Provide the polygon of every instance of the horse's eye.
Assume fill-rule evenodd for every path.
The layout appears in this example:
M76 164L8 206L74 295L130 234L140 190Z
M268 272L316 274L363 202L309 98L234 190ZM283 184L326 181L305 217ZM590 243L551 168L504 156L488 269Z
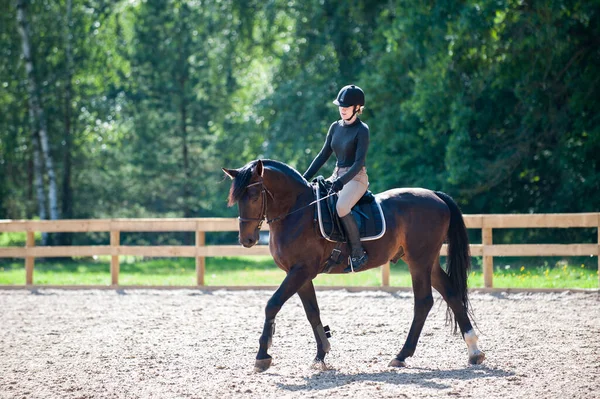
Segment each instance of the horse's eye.
M248 192L248 196L252 203L253 202L259 201L258 200L260 196L260 191L256 189L250 189Z

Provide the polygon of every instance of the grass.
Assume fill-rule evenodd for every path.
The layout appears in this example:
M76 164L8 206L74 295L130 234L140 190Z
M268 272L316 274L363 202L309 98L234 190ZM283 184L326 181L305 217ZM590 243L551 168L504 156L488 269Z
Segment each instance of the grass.
M546 265L534 267L534 268L522 266L516 268L503 266L495 267L493 281L494 287L529 288L585 288L589 289L598 288L598 269L594 270L583 264L579 265L571 265L560 263L553 267ZM477 274L472 272L469 277L470 284L478 287L483 286L483 277L481 273Z
M496 288L598 288L598 270L590 265L573 265L559 262L554 265L545 264L537 266L495 266L493 283ZM285 276L284 272L278 269L270 257L258 257L240 257L206 258L205 284L211 286L246 286L279 285ZM191 286L195 285L195 264L192 258L162 258L143 260L132 257L121 257L119 281L120 285L146 285ZM36 262L34 272L34 284L39 285L110 285L110 270L108 258L67 261L51 260L44 262ZM375 269L352 275L319 275L315 280L315 285L326 286L381 286L381 269ZM0 285L25 285L24 261L0 262ZM411 279L406 265L401 262L391 267L390 286L411 287ZM469 287L483 287L483 277L476 259L475 266L469 277Z

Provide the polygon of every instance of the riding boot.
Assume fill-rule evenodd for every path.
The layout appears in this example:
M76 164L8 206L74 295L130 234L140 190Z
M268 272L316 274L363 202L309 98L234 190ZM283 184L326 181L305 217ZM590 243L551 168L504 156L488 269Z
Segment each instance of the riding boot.
M357 223L352 214L351 213L339 219L341 220L351 247L351 257L350 255L351 266L347 267L344 272L358 271L368 260L368 256L364 251L360 239L360 235Z

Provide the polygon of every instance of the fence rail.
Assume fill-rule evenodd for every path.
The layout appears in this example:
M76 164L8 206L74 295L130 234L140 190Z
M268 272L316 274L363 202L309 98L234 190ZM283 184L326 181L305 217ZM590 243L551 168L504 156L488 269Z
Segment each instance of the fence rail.
M33 285L35 258L106 255L111 256L111 283L115 286L119 284L119 255L129 255L160 257L194 257L196 261L196 284L204 287L205 257L269 255L268 245L259 245L249 249L236 245L205 245L206 232L225 232L238 230L237 218L213 218L173 219L114 219L39 221L25 220L0 220L0 233L9 232L26 232L26 247L0 247L0 258L25 258L26 285ZM598 256L598 269L600 273L600 213L574 213L572 214L516 214L464 215L465 223L468 229L480 229L482 233L482 244L470 244L471 255L483 257L484 287L489 288L493 287L493 257L511 256ZM597 244L513 244L493 245L493 230L507 228L598 228ZM195 245L181 246L124 246L120 244L120 232L195 232ZM97 232L110 232L110 245L86 246L36 246L34 232L58 233ZM382 266L382 286L389 286L390 268L389 263ZM440 255L447 255L447 246L443 245Z

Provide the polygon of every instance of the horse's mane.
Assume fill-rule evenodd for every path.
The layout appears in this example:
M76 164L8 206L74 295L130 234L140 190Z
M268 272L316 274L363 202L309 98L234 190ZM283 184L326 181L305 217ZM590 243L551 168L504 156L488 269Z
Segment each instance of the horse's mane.
M238 174L233 180L228 199L229 206L231 206L240 200L246 188L250 182L253 174L253 169L258 161L256 160L250 162L238 170ZM276 169L285 175L304 185L308 184L306 180L297 170L282 162L268 159L262 160L264 168Z

